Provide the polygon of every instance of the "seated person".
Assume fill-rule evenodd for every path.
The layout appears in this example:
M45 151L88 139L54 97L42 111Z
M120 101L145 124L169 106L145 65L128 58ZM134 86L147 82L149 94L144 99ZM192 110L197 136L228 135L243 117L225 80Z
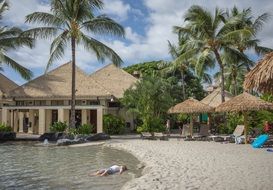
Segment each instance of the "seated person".
M94 174L92 175L104 176L111 175L117 173L121 174L128 169L127 168L125 165L114 165L108 168L99 170Z

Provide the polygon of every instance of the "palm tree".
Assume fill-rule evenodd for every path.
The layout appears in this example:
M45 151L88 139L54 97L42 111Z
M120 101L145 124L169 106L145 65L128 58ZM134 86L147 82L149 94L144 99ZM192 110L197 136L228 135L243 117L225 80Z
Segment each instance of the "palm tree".
M106 58L108 58L116 65L120 65L122 62L121 58L110 48L101 42L95 39L93 36L97 34L102 35L107 35L124 36L124 31L123 27L110 18L104 15L95 16L95 12L103 8L103 2L100 0L51 0L51 13L39 12L35 12L26 16L26 22L31 23L37 23L45 25L45 26L34 28L27 31L26 34L31 35L35 38L39 37L42 38L49 38L56 35L58 36L52 42L50 50L50 57L47 64L46 71L56 59L60 59L64 54L65 47L70 44L71 45L72 61L72 87L70 127L75 128L75 77L76 53L76 48L78 44L82 43L87 50L95 54L98 60L102 61ZM92 37L87 35L83 32L86 31L92 33Z
M239 58L234 55L228 54L230 53L224 52L222 58L223 58L224 68L224 73L226 81L226 85L225 86L228 91L232 92L235 96L238 95L239 87L243 87L242 86L244 79L244 77L247 71L247 65ZM221 74L220 72L216 72L214 76L214 78L219 84L221 81ZM243 88L239 89L242 90L242 89Z
M185 82L185 74L188 70L189 71L193 73L204 82L206 83L210 83L212 82L211 77L205 70L208 66L212 66L208 62L204 67L200 68L196 65L196 61L195 57L191 57L190 59L185 59L180 62L176 61L171 62L169 66L163 71L168 73L173 72L173 73L178 70L180 71L181 77L181 84L182 88L183 100L186 100L186 96L185 87L186 83ZM182 46L186 43L186 38L180 38L179 41L179 46L177 46L168 41L169 50L169 54L172 56L173 60L175 60L181 55L187 51L186 46Z
M221 73L221 92L222 102L226 101L225 100L224 87L224 65L222 59L221 54L224 48L230 46L233 39L240 35L243 37L247 37L252 35L251 31L247 28L239 29L234 31L234 25L236 25L238 21L235 20L229 21L225 19L225 12L217 8L215 10L214 16L208 11L199 6L192 6L186 13L185 17L186 27L175 26L174 28L180 36L185 36L189 39L187 41L188 51L178 57L176 61L180 61L186 58L194 56L198 53L198 63L196 64L204 65L204 63L209 62L210 59L215 58L220 69Z
M6 54L10 50L14 50L20 47L22 47L26 46L32 48L33 46L33 39L29 37L24 36L20 35L22 34L22 30L16 27L9 28L5 26L0 26L0 70L3 70L2 65L4 64L10 67L21 75L21 77L27 80L29 80L32 76L32 72L28 69L24 67ZM7 2L4 0L0 2L0 22L1 24L2 16L3 12L7 10L9 6Z
M268 13L264 13L260 15L255 19L254 18L251 8L245 9L244 8L241 12L236 6L229 11L231 12L227 12L227 17L226 19L230 22L236 21L236 24L234 26L234 30L243 29L241 28L247 27L251 29L253 33L253 35L252 35L247 38L239 35L234 38L232 42L231 47L227 47L225 50L226 52L230 51L234 55L235 53L240 60L246 65L247 71L250 71L250 68L254 66L255 62L249 59L245 53L248 50L254 50L257 55L263 55L272 51L272 49L270 48L264 47L259 45L259 41L256 37L257 33L261 30L264 24L266 23L270 16Z

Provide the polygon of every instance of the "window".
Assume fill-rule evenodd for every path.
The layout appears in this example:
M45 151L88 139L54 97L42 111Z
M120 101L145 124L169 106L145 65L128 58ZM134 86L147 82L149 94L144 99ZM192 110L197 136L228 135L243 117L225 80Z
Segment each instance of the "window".
M58 121L58 110L52 110L52 119L51 124L52 124Z
M100 105L100 101L96 100L87 100L86 106L87 105Z
M34 103L35 106L45 106L46 105L46 101L42 100L35 100Z
M120 107L120 103L118 102L108 102L108 107Z
M24 101L16 101L16 106L24 106Z
M52 100L51 103L52 106L63 106L64 105L64 101L62 100Z

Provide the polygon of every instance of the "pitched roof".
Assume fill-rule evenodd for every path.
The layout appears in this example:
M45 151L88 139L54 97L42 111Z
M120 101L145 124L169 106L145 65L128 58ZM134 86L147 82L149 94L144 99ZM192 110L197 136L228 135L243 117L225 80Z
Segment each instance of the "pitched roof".
M7 77L0 73L0 91L3 93L7 93L11 90L16 88L17 87L19 86L14 82L7 78Z
M71 97L71 73L72 69L71 62L69 62L33 80L32 80L25 84L11 91L9 94L12 97L26 97L37 98L39 97L44 98L48 98ZM112 94L104 88L94 80L84 73L80 68L76 67L76 97L90 97L105 96L109 96Z
M215 108L215 107L219 106L222 102L221 95L221 90L222 89L218 88L216 89L211 93L203 99L200 101L203 103ZM225 93L225 101L226 101L230 100L233 96L232 94L226 91L224 91Z
M137 79L122 69L117 67L113 64L110 64L106 66L95 72L90 75L90 79L91 78L95 80L114 95L115 97L119 98L123 97L123 94L125 90L126 90L136 83L138 79Z

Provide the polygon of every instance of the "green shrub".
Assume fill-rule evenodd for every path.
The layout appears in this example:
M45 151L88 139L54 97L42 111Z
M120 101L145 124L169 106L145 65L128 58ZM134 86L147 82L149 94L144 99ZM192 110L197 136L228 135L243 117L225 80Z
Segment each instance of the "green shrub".
M118 134L122 134L124 132L125 128L125 122L122 118L109 114L107 114L103 116L103 131L107 134L111 135Z
M239 125L244 124L243 121L244 121L243 116L238 113L230 113L229 115L228 113L227 120L227 132L228 134L232 134L234 131L234 130L238 124Z
M165 127L161 118L156 118L156 117L154 118L150 118L143 123L142 125L137 128L137 131L138 133L143 132L164 132L166 128Z
M11 127L6 125L7 124L2 123L1 125L0 123L0 132L12 132L12 128Z
M50 132L64 132L68 126L67 125L66 123L62 122L54 122L53 125L50 126Z
M84 124L80 126L77 128L77 133L80 134L86 134L86 135L90 134L94 131L95 127L92 125L88 124Z
M75 128L68 128L67 132L68 136L72 136L72 137L79 134L77 129Z

